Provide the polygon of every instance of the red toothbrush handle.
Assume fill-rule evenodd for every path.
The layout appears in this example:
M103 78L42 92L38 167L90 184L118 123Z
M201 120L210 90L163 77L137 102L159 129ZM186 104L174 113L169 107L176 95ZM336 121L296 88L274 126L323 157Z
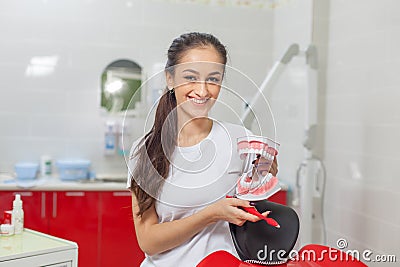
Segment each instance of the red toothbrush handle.
M280 228L280 226L277 222L277 221L271 218L267 218L267 217L262 215L255 207L240 207L243 209L247 212L251 214L256 216L265 221L270 225L277 228ZM228 196L227 194L226 198L233 198L233 196Z
M243 209L251 214L252 214L267 222L270 225L277 228L280 228L280 226L277 222L277 221L271 218L269 218L263 215L259 212L258 211L255 207L242 207Z
M243 209L247 212L260 218L261 219L265 219L266 217L262 215L262 214L257 211L255 207L242 207L242 209Z
M268 224L277 228L280 228L280 226L277 221L272 218L268 218L267 216L266 221Z

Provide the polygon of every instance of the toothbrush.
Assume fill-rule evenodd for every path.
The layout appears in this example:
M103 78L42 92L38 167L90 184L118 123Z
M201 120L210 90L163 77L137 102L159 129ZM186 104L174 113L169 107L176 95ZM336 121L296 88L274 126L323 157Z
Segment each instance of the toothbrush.
M256 216L265 221L270 225L277 228L280 228L280 226L277 221L271 218L269 218L263 215L254 207L241 207L242 209L251 214ZM226 198L234 198L231 196L226 196Z
M271 218L269 218L263 215L254 207L242 207L245 211L258 217L261 219L262 219L268 223L268 224L277 228L280 228L280 226L277 222L277 221Z

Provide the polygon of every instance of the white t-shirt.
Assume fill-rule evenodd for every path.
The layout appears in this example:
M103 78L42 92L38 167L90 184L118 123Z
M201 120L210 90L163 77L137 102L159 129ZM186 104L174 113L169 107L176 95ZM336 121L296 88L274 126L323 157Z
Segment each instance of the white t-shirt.
M196 213L208 205L226 196L234 194L234 188L240 173L242 163L237 150L237 138L251 133L242 126L214 121L212 128L208 136L198 144L190 147L176 147L171 159L170 171L158 200L156 200L155 206L158 217L160 223L181 219ZM207 255L218 250L225 250L237 256L231 237L228 223L223 220L206 227L191 239L177 247L159 254L151 256L146 255L146 259L142 262L141 267L170 267L183 266L188 267L195 266ZM127 187L130 187L131 170L134 168L135 160L129 162ZM138 143L135 142L132 151Z

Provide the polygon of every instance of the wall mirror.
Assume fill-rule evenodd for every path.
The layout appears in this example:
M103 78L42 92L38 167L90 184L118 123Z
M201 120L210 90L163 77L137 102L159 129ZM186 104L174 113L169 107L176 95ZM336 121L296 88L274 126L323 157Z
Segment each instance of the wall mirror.
M117 60L111 63L106 67L101 76L101 110L107 114L118 115L135 115L134 111L140 103L142 96L141 96L142 74L142 68L135 62L130 60L122 59L121 60Z

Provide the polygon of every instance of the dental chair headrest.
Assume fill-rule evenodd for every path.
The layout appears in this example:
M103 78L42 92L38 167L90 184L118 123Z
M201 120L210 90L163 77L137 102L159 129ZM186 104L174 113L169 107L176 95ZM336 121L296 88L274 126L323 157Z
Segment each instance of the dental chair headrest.
M290 252L295 245L299 231L299 219L295 211L290 207L265 200L255 202L256 209L261 213L267 211L271 211L268 217L275 219L279 224L281 228L276 228L261 220L255 223L247 221L241 227L230 223L230 230L235 247L238 254L242 261L252 263L267 265L274 265L286 262Z

